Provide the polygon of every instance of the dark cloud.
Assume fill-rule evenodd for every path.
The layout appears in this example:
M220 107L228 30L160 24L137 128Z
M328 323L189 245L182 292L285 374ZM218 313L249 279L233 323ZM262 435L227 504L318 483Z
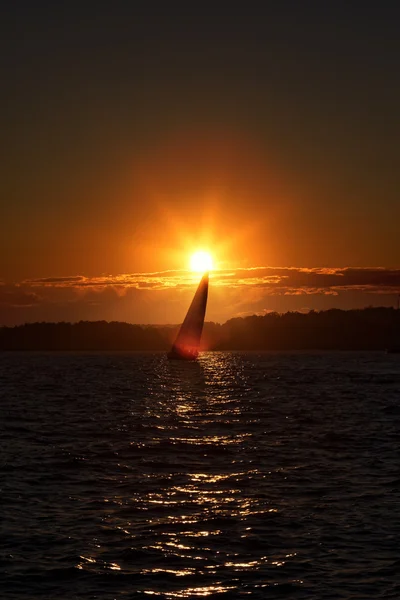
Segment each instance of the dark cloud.
M287 287L287 291L297 289L307 293L306 289L315 290L311 293L324 293L324 290L340 288L344 289L355 288L375 291L380 288L400 288L400 269L370 268L300 268L257 267L257 268L221 270L212 273L213 285L237 287L250 286L269 288L279 294ZM198 278L188 271L163 271L163 272L110 275L95 277L76 276L66 277L52 277L40 279L26 280L23 284L27 286L38 287L68 287L75 288L132 287L157 290L174 287L183 289L194 286Z
M37 305L41 301L41 297L37 294L30 291L26 291L18 286L12 286L2 285L0 288L0 306L5 307L21 307L25 308L30 306Z
M185 272L179 271L164 271L162 272L141 273L110 275L105 275L93 277L80 276L60 277L53 277L24 280L23 285L38 287L44 286L49 287L72 288L86 288L121 287L159 288L175 286L182 282ZM192 274L186 274L186 280L188 277L193 285L194 283Z
M263 267L255 269L240 269L223 274L219 283L224 285L247 286L255 286L270 289L272 293L298 293L330 293L343 289L347 290L352 288L375 293L379 291L385 292L389 289L400 289L400 269L372 268L324 268L320 269ZM218 282L219 275L217 273L216 277Z
M25 281L16 285L0 284L0 324L12 324L28 321L70 321L103 319L110 320L123 320L136 323L179 323L184 315L200 277L184 271L166 271L162 272L110 275L95 277L77 276L44 278ZM400 270L379 268L292 268L259 267L246 269L227 269L213 272L211 276L210 297L207 315L210 320L222 322L236 315L259 313L272 310L283 311L304 309L304 298L313 309L362 307L370 304L381 305L393 305L395 295L400 293Z
M81 276L71 276L69 277L53 277L33 279L26 280L22 283L29 285L29 284L34 285L59 284L66 283L66 284L75 283L77 284L85 278Z

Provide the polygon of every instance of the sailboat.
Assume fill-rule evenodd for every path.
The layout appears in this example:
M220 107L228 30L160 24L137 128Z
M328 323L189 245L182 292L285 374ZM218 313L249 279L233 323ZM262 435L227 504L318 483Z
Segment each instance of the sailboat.
M168 359L185 360L196 360L198 356L206 309L208 293L209 276L208 272L203 275L185 318L181 326L175 341L170 351L167 355Z

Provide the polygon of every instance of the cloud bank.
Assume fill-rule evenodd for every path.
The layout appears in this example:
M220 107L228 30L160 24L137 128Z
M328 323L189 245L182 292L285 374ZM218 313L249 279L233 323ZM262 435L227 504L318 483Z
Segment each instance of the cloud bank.
M92 276L76 275L62 277L58 276L25 280L14 284L0 283L0 324L13 324L36 320L123 320L140 323L180 323L200 276L186 271L162 271L160 272ZM324 309L332 307L349 308L370 305L393 305L396 297L400 292L400 269L343 267L337 268L318 268L272 267L261 267L217 270L211 273L210 298L207 319L223 321L235 316L273 310L284 311L289 310Z
M310 294L310 290L317 290L317 293L331 293L338 290L351 289L370 291L385 291L389 288L400 289L400 269L370 268L335 268L255 267L254 268L222 270L212 272L211 277L214 286L227 286L237 288L250 286L267 288L273 293L291 293L289 292ZM20 285L32 287L97 288L112 286L112 287L152 289L158 290L171 288L183 289L189 286L194 286L199 277L187 271L162 271L162 272L107 275L96 277L75 276L63 277L54 277L24 280Z

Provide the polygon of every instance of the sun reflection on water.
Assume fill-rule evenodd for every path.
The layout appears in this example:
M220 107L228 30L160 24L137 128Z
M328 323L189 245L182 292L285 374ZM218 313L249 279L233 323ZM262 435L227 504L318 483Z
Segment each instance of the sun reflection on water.
M271 471L256 467L252 457L256 443L254 427L260 419L249 410L246 402L238 402L237 398L245 398L250 387L239 357L230 362L221 355L205 354L196 365L176 365L160 362L159 400L153 401L157 395L152 382L145 405L135 417L127 456L118 459L118 467L128 473L106 483L110 490L104 499L109 509L103 515L102 524L105 543L80 560L77 568L140 574L153 582L140 592L148 595L176 598L204 597L228 592L240 588L239 573L262 573L283 568L290 556L262 554L258 547L262 547L257 531L280 511L279 506L270 500L267 486ZM120 561L107 550L108 537L112 540L124 536L130 548ZM161 589L163 575L178 579L190 578L190 585L181 589ZM123 488L124 494L113 493L113 482L115 488Z
M230 586L214 585L210 586L191 588L187 588L183 590L179 590L174 592L160 592L149 590L142 592L149 595L157 595L169 598L179 598L200 597L204 597L209 596L213 594L217 594L226 592L230 590L236 589L236 586Z

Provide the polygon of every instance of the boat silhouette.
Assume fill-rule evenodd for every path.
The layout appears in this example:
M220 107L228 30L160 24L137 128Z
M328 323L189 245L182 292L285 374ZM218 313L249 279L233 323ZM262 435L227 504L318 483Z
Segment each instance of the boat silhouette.
M204 273L193 299L173 345L170 351L167 355L168 359L173 360L196 360L198 356L207 303L209 278L208 273Z

